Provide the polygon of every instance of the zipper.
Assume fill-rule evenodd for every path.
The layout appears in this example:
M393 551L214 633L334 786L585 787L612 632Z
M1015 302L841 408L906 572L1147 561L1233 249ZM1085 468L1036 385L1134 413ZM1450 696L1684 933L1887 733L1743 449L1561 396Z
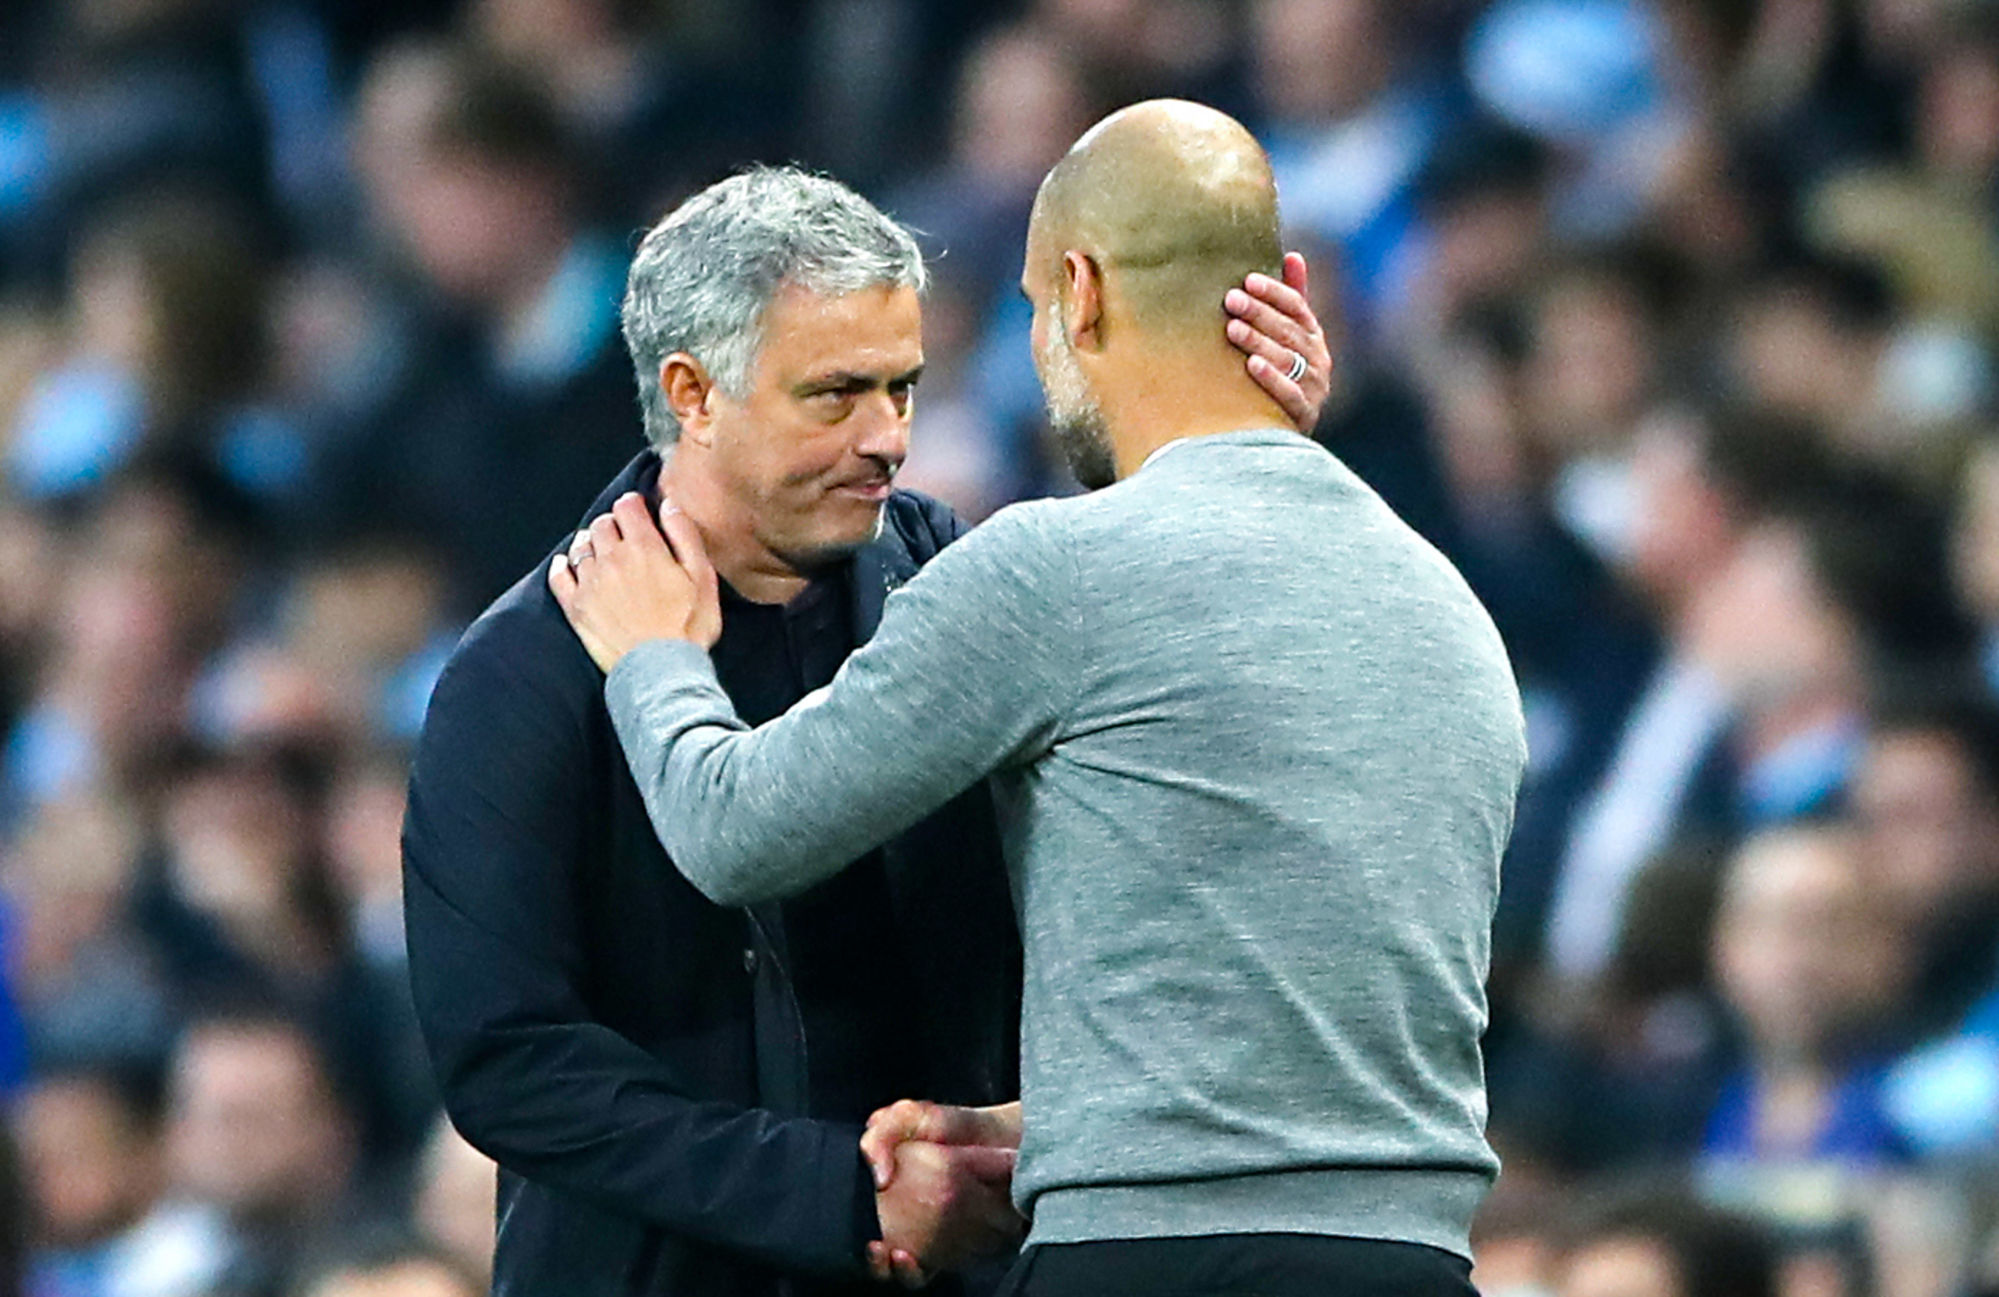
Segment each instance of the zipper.
M803 1014L789 970L769 930L753 908L745 907L744 912L760 940L766 955L772 962L790 1014L798 1060L794 1080L798 1111L795 1115L803 1117L809 1101L809 1045L803 1029ZM770 1096L763 1096L764 1103L768 1104Z

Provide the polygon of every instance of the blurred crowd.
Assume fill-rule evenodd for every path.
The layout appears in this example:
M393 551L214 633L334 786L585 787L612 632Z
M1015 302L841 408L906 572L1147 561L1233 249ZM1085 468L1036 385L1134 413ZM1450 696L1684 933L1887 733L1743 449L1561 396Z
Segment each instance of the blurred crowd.
M615 312L635 235L686 194L748 161L802 161L855 184L922 233L936 270L913 452L902 479L978 518L1015 499L1070 489L1046 446L1017 276L1028 208L1042 172L1096 115L1137 98L1180 94L1240 115L1272 152L1288 225L1338 340L1338 389L1317 434L1458 564L1500 623L1524 687L1533 751L1498 917L1488 1062L1502 1178L1480 1223L1478 1283L1491 1297L1956 1297L1999 1290L1999 5L1983 0L7 0L0 8L0 1065L14 1147L0 1163L0 1292L50 1297L260 1297L483 1292L493 1169L441 1123L405 989L397 847L409 748L438 668L467 619L547 552L642 440Z

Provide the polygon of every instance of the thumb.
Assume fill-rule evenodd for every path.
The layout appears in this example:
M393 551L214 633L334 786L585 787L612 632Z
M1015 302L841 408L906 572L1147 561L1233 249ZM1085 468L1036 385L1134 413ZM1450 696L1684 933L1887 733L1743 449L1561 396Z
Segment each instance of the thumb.
M870 1169L877 1192L886 1190L893 1181L896 1168L896 1149L901 1140L899 1133L870 1127L863 1135L859 1143L860 1150Z
M906 1139L919 1139L949 1145L1002 1143L987 1112L979 1109L923 1101L903 1100L870 1116L870 1127L878 1125Z
M674 556L699 588L704 587L714 578L714 572L699 530L691 519L676 507L663 503L659 517L660 527L671 548Z
M1013 1176L1018 1156L1016 1150L982 1145L966 1145L953 1148L953 1160L956 1166L974 1178L989 1184L1005 1185Z

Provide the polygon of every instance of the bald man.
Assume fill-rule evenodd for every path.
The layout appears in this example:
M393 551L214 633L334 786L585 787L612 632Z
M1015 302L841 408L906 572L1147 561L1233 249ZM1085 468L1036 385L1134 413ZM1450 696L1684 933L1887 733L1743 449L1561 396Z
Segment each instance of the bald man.
M704 652L715 625L715 579L688 519L628 497L594 527L593 558L551 570L551 585L607 679L607 702L653 821L678 868L711 899L733 906L798 893L985 776L994 788L1026 946L1019 1110L900 1106L879 1116L877 1153L907 1136L1018 1144L1013 1199L1032 1227L1011 1287L1026 1294L1470 1294L1468 1224L1493 1175L1479 1052L1491 913L1525 753L1521 707L1498 634L1457 573L1333 456L1298 434L1214 329L1219 296L1251 270L1275 273L1281 256L1276 196L1264 153L1238 124L1213 110L1168 100L1122 110L1087 133L1044 181L1033 213L1023 281L1049 414L1089 495L1006 508L889 598L879 632L824 690L754 731L733 713Z

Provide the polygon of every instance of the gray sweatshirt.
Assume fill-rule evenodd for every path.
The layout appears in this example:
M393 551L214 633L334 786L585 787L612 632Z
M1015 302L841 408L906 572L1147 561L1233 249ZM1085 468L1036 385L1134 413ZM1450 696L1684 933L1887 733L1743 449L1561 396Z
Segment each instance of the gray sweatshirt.
M879 630L826 687L755 731L738 720L700 649L682 641L649 642L624 657L606 683L610 710L656 828L678 868L712 900L733 906L798 893L990 774L1026 945L1022 1056L1023 1147L1013 1190L1036 1243L1260 1231L1336 1234L1420 1242L1468 1256L1469 1221L1493 1175L1479 1047L1498 869L1526 756L1520 702L1497 631L1458 573L1330 453L1291 431L1253 430L1173 442L1127 480L1092 495L1011 506L949 548L888 599Z

